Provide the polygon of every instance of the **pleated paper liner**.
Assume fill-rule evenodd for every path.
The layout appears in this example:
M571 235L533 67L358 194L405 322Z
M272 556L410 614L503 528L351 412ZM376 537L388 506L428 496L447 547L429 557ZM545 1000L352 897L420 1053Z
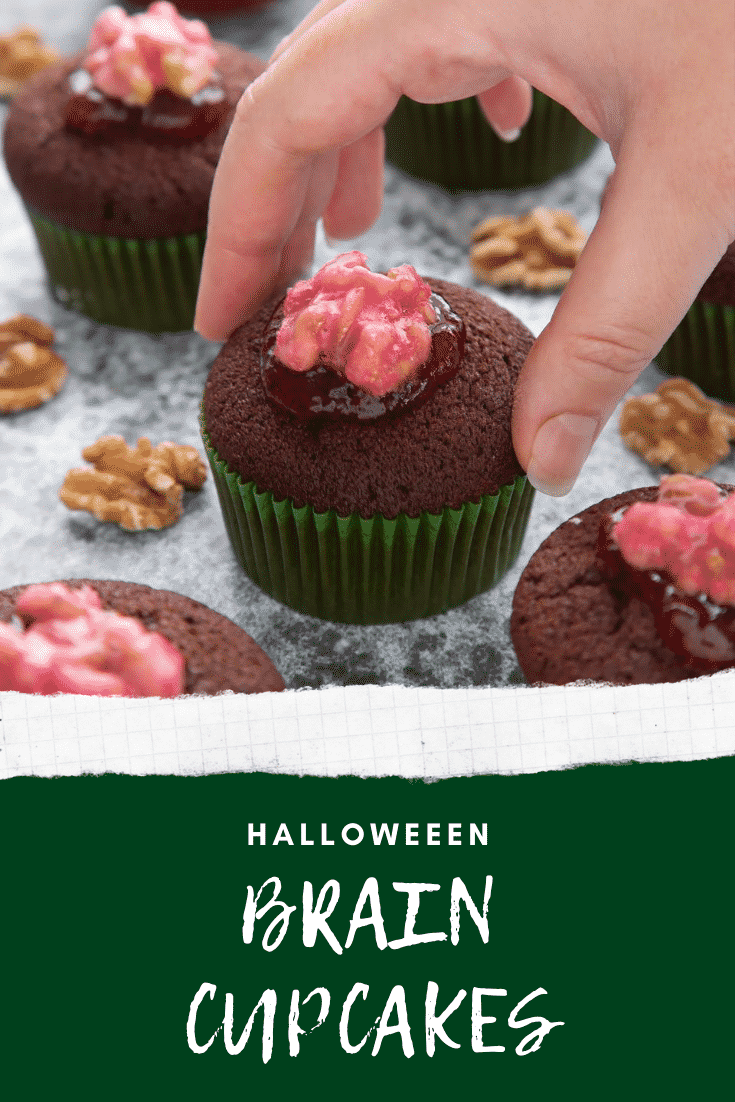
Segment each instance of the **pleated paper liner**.
M709 396L728 403L735 403L735 306L708 303L696 300L656 358L656 364L667 374L684 377L692 381Z
M408 174L437 184L451 191L518 188L542 183L574 167L589 155L597 143L596 137L578 122L568 110L534 89L533 109L530 119L515 142L505 143L495 135L474 98L440 104L421 104L402 96L386 125L386 158Z
M110 237L79 232L62 226L30 210L29 214L47 270L52 293L61 304L102 323L150 332L170 332L192 329L205 237L205 233L146 239Z
M437 514L423 513L416 519L400 513L394 520L377 514L367 520L356 513L342 518L332 511L318 512L308 505L296 508L290 500L275 501L271 492L258 492L253 482L245 482L219 458L204 430L203 437L233 549L246 574L271 596L299 611L333 621L363 624L397 622L429 616L457 606L496 584L515 560L521 545L534 492L524 475L479 501Z

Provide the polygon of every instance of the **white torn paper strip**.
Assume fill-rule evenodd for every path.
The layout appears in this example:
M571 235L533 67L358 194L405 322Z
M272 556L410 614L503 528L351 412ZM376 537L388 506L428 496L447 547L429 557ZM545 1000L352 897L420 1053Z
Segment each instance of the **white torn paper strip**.
M99 773L206 775L219 772L246 771L318 775L398 776L430 779L487 773L528 773L598 762L691 760L735 754L735 671L660 686L435 689L394 686L355 686L251 695L180 698L168 701L70 696L42 697L0 692L0 777Z

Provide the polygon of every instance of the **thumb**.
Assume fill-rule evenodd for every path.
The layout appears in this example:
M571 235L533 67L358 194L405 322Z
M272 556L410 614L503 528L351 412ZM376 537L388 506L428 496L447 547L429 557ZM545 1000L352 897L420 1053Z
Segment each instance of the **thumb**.
M608 187L602 212L550 322L530 352L519 380L513 412L513 439L516 452L534 487L558 497L570 491L600 430L641 370L652 360L690 306L698 290L726 250L732 229L728 224L722 164L710 166L711 194L704 196L700 171L683 174L679 150L676 165L667 164L661 150L641 141L640 155L622 152Z

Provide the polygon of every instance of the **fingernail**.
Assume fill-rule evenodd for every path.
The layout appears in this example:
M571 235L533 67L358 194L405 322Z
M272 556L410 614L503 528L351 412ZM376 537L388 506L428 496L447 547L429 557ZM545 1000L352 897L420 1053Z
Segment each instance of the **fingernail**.
M521 129L517 128L507 130L503 130L493 125L493 129L500 140L507 143L511 143L515 141L520 137Z
M552 496L564 496L572 489L581 468L591 449L599 429L600 421L595 417L568 413L558 415L550 419L540 427L534 440L527 472L528 479L537 490Z

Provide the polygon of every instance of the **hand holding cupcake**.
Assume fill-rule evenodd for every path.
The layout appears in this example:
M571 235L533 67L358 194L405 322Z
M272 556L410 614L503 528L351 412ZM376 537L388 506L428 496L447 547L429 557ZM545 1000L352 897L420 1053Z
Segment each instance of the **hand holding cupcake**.
M288 284L310 260L315 224L321 215L328 236L349 240L370 227L381 207L382 127L401 94L432 105L476 94L498 131L514 131L528 118L528 83L571 109L576 118L609 142L618 164L604 209L552 319L526 361L514 413L514 448L533 485L555 495L569 491L603 424L638 373L655 356L734 237L733 190L735 87L725 76L735 65L731 0L670 4L664 21L657 0L633 0L622 19L620 6L567 0L548 6L524 0L511 4L434 4L427 8L401 1L368 0L365 4L320 4L280 47L240 113L226 145L215 182L198 311L198 327L204 335L220 340L248 318L277 285Z

